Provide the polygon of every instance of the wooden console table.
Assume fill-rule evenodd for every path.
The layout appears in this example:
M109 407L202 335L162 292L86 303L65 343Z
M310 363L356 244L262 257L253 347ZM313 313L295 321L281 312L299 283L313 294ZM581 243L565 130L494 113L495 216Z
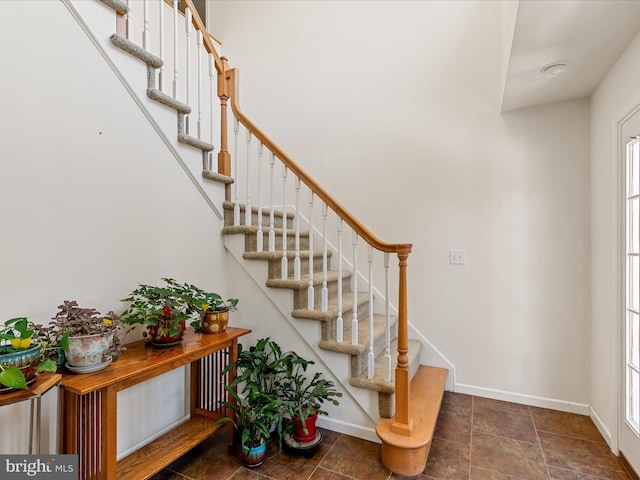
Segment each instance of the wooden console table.
M79 479L134 480L147 479L200 443L220 428L227 425L230 445L234 444L232 423L214 425L215 420L225 415L218 401L227 399L227 393L223 387L234 379L235 371L229 372L224 379L221 373L228 363L237 361L239 336L248 334L251 330L229 327L224 332L217 334L201 334L189 329L181 343L173 347L156 348L142 341L127 345L127 350L112 364L105 369L94 373L76 375L71 373L64 373L61 385L62 417L60 431L61 453L79 454ZM117 446L117 392L125 389L187 364L191 364L190 419L177 427L119 461L116 460Z

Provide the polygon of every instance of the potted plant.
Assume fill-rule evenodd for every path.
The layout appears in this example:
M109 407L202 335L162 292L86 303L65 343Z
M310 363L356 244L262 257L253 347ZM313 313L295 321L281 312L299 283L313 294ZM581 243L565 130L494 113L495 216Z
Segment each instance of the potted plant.
M196 286L186 283L180 283L171 278L161 278L166 285L158 286L141 284L121 301L130 302L129 307L121 314L122 322L129 324L141 324L147 326L147 330L153 344L162 346L175 344L180 341L187 326L194 324L199 326L205 300L205 292Z
M194 326L205 333L219 333L225 330L228 323L229 316L229 312L237 310L238 299L231 298L224 301L220 295L216 293L208 293L200 290L202 301L201 305L203 313L199 322L195 322Z
M231 384L232 388L239 385L255 385L262 393L271 397L275 401L281 401L283 412L287 410L283 403L285 396L284 389L288 387L289 380L288 376L295 364L306 365L310 363L292 351L284 352L278 344L267 337L257 341L255 345L245 349L242 344L238 344L238 361L230 363L223 372L224 375L233 368L237 368L236 378ZM282 429L282 414L274 422L270 430L280 433Z
M336 406L340 403L337 399L343 394L336 390L333 382L324 378L320 372L316 372L310 380L306 375L307 366L315 362L307 361L303 363L292 363L287 374L287 383L283 386L284 401L292 420L292 438L300 443L311 442L316 438L316 422L318 414L327 414L321 407L326 400Z
M94 308L81 308L76 301L65 300L50 323L50 329L47 333L56 338L60 346L64 350L68 368L79 373L87 373L105 367L119 355L124 348L121 342L121 337L124 332L124 327L118 315L110 310L105 316Z
M45 371L56 372L56 362L44 359L46 345L38 339L34 329L34 324L25 317L19 317L5 321L4 325L0 327L0 382L5 388L1 391L11 391L15 389L26 389L31 382L35 380L37 373Z
M227 410L227 416L217 420L216 424L224 422L233 422L236 431L239 436L241 445L244 465L248 467L257 467L263 463L266 455L266 446L271 434L270 429L276 419L282 415L282 404L280 400L261 392L256 384L248 384L243 388L242 397L231 386L225 385L227 391L232 398L232 402L220 401ZM228 414L233 411L233 415Z

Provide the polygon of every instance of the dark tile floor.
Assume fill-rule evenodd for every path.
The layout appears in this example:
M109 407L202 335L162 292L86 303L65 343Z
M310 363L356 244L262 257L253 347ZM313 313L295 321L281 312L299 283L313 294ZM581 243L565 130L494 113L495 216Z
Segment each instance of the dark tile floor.
M502 480L525 479L570 480L631 479L618 459L614 456L589 417L466 395L446 392L425 472L413 478L419 480ZM380 462L380 445L323 429L323 443L311 458L276 449L274 445L270 443L265 463L256 469L243 468L239 457L228 454L226 444L226 429L222 429L201 445L152 478L158 480L398 480L405 478L391 474Z

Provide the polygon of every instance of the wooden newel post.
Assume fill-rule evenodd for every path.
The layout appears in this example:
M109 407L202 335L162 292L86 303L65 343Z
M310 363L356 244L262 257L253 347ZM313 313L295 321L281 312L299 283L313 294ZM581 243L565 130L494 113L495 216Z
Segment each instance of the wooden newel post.
M218 154L218 173L227 176L231 176L231 162L230 153L228 152L227 133L227 102L229 98L229 85L227 72L228 70L228 62L226 57L221 57L222 63L222 72L219 73L218 78L218 93L221 103L221 120L220 124L221 130L220 151Z
M404 245L398 250L399 266L399 300L398 304L399 308L398 329L398 357L397 366L395 372L395 416L391 428L393 432L405 435L411 435L413 427L409 414L410 380L410 375L408 359L408 330L407 307L407 284L406 275L407 259L411 250L411 245Z

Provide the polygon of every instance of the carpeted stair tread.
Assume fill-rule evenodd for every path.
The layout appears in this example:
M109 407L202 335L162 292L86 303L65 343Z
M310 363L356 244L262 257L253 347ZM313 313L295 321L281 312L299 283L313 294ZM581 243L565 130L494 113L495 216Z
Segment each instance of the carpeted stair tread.
M252 225L248 226L244 225L228 225L223 227L223 234L256 234L260 228L256 225ZM277 238L282 238L282 228L274 228ZM289 239L293 238L295 234L295 230L289 229L287 231L287 236ZM303 237L308 238L309 234L308 232L301 231L299 234L301 238ZM268 226L266 229L263 224L263 234L266 236L268 232Z
M282 259L283 255L282 251L270 251L254 252L243 252L243 258L250 260L276 261ZM309 250L301 250L299 253L299 258L304 259L309 259ZM291 261L295 259L296 255L296 251L287 250L286 257ZM323 250L315 250L313 253L313 258L323 257ZM332 252L327 251L327 257L331 257Z
M114 33L110 37L111 42L117 47L144 62L148 65L154 68L159 68L163 65L163 61L158 57L152 54L140 47L138 45L126 38Z
M126 2L122 0L101 0L103 4L104 4L123 16L129 12L129 8Z
M384 355L380 355L375 359L374 368L374 377L369 380L366 370L361 374L356 376L352 376L350 381L351 385L359 387L371 389L386 394L395 394L395 386L394 382L387 382L385 378L386 364L386 359ZM420 341L416 340L409 340L409 365L413 367L414 373L419 367L419 357L422 346ZM391 345L390 356L391 354L391 365L392 381L397 362L397 341L393 341Z
M309 274L301 276L300 280L286 279L287 280L279 279L268 279L266 283L267 287L297 290L306 289L309 285ZM321 286L323 282L323 272L313 273L313 287ZM338 277L338 271L327 271L327 283L337 281ZM351 277L351 272L346 270L342 272L343 281Z
M320 340L319 347L326 350L353 355L360 355L368 351L369 345L369 323L368 319L363 319L358 322L358 343L354 345L352 343L351 319L345 319L344 324L345 328L343 334L343 342L337 342L335 337L328 340ZM374 342L379 339L384 335L385 327L385 319L384 315L374 314Z
M179 101L159 90L154 88L147 88L147 94L150 98L159 102L171 108L175 109L178 113L183 114L187 114L191 112L190 106Z
M230 226L234 224L234 216L235 202L225 201L223 205L225 225ZM263 218L262 222L263 232L267 233L270 225L270 211L267 207L262 207L261 211ZM282 224L283 212L280 210L274 210L274 227L281 228ZM258 206L251 206L252 220L252 225L258 225L258 214L260 210ZM239 202L238 204L240 211L240 224L245 225L244 216L247 207L245 204ZM289 230L293 228L293 221L295 218L295 213L287 211L286 216Z
M322 311L320 303L316 304L314 310L304 309L296 309L292 311L292 317L297 318L309 319L323 321L335 320L338 316L338 309L337 298L329 298L328 307L326 311ZM342 307L343 313L353 311L353 296L352 292L347 294L343 294ZM368 304L369 296L368 292L357 292L358 307ZM344 319L345 324L348 322Z
M183 133L178 133L178 142L194 147L206 152L213 151L215 147L214 145L196 138L187 134Z
M218 173L207 169L204 169L202 172L203 179L204 178L225 184L234 184L234 178L224 175Z

